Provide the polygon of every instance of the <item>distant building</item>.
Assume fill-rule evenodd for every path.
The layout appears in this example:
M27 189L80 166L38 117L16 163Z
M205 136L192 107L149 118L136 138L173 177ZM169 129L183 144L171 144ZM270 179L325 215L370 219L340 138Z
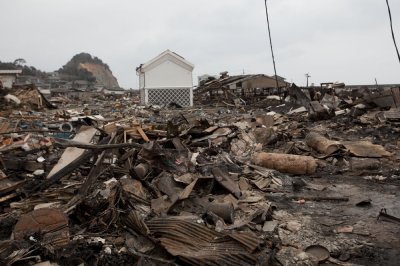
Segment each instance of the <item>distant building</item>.
M181 56L169 50L166 50L155 58L136 68L137 75L139 76L139 85L141 100L141 104L163 104L176 103L183 106L193 106L193 80L192 73L194 65L186 60Z
M278 75L274 75L270 77L274 78L272 79L277 79L278 81L285 82L286 80L287 79Z
M57 97L61 96L66 97L73 100L87 101L93 99L93 97L97 96L99 94L96 92L81 89L69 88L67 89L61 88L57 89L51 89L50 92L50 96L53 97Z
M72 81L72 88L82 90L87 90L92 84L92 83L86 80L76 80Z
M18 75L22 73L22 70L0 70L0 80L4 88L12 88L13 84L16 82Z
M272 94L279 93L279 89L283 89L288 87L289 83L285 82L284 78L278 77L278 91L276 87L277 85L275 78L262 74L253 74L229 76L228 72L222 72L220 77L217 79L209 79L200 83L196 90L194 92L196 99L201 102L206 102L209 100L218 100L229 99L239 97L243 99L269 95Z
M122 96L125 96L129 92L121 88L104 88L102 91L105 96L124 97Z

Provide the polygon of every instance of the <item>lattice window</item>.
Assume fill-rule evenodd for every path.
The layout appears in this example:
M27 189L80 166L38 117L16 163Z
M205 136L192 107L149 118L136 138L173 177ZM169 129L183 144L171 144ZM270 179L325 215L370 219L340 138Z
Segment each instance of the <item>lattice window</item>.
M148 89L148 104L168 104L173 102L183 106L190 106L191 92L190 88L172 88L170 89Z

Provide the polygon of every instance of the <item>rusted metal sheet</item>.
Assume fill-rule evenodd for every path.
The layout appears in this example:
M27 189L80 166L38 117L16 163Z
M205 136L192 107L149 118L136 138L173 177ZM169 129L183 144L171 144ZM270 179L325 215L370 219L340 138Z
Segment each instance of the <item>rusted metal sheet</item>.
M184 262L195 265L256 265L258 258L256 251L261 242L256 235L250 232L237 232L233 234L225 234L214 231L200 224L194 223L179 219L173 218L156 218L146 223L150 230L160 241L169 253L180 258Z
M317 166L316 162L314 158L310 156L295 155L289 154L284 154L272 153L260 152L254 154L252 158L252 162L257 165L259 165L270 169L274 169L284 173L299 174L311 174L315 173Z
M66 215L59 209L54 209L44 208L42 209L35 210L22 216L19 220L15 226L14 231L15 239L19 239L19 240L30 237L35 239L39 233L45 243L60 247L69 244L69 236L68 219Z
M140 232L145 235L148 235L150 232L146 224L145 223L143 218L138 211L131 211L123 220L124 224L130 228L135 230L136 232Z
M312 148L323 154L328 155L329 155L339 150L342 146L340 142L330 140L319 134L315 132L311 132L306 136L305 140L307 145Z
M354 141L350 142L343 142L344 145L349 152L355 156L360 157L374 158L389 157L393 154L387 151L386 151L384 147L380 145L374 144L369 141Z
M235 182L230 178L228 173L224 172L221 168L217 167L216 167L212 169L212 172L214 176L216 181L219 183L225 188L232 193L235 197L239 198L241 194L240 188L239 187L237 183Z

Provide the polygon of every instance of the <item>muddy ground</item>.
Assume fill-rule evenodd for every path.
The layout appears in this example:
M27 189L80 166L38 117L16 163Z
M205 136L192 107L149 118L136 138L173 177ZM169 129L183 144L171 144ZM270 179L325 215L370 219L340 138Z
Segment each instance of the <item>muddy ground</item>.
M376 219L382 208L389 210L391 215L400 217L400 208L399 179L382 181L366 180L362 177L340 175L342 176L326 176L319 178L313 178L301 177L308 183L320 186L323 191L317 191L304 188L297 195L318 196L340 196L349 198L348 202L323 201L323 202L310 201L300 204L291 200L277 201L278 210L273 217L285 224L289 221L296 221L300 226L291 231L283 228L279 228L279 234L283 246L293 246L300 249L316 244L325 246L330 252L332 257L351 263L362 265L398 265L398 259L400 255L400 224ZM343 233L335 232L340 228L351 227L353 232ZM370 204L359 207L355 204L365 200L370 200ZM335 265L327 261L326 265Z

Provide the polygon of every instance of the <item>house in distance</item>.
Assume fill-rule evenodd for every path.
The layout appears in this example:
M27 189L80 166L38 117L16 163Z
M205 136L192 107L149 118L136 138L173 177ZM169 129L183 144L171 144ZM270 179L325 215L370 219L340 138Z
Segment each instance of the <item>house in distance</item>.
M0 70L0 82L4 88L12 88L13 84L16 82L18 75L22 74L22 70Z

